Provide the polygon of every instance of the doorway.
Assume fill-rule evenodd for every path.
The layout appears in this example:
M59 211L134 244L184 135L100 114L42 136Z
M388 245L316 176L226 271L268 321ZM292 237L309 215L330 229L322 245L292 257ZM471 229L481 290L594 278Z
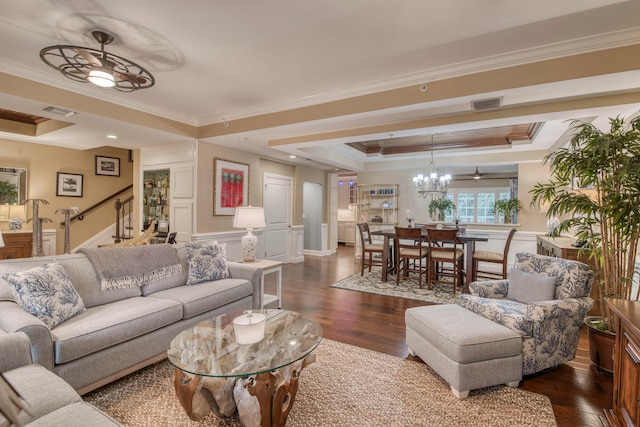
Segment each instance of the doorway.
M322 251L322 224L323 202L323 188L322 184L305 182L303 184L303 214L304 236L304 250Z

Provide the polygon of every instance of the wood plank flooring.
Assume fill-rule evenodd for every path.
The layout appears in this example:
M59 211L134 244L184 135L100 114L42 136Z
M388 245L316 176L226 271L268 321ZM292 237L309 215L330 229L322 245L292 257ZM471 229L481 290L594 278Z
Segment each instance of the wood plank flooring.
M353 345L412 360L421 361L417 358L409 356L405 341L405 330L404 313L407 308L424 305L424 302L332 288L330 285L360 270L359 262L354 260L352 247L340 246L337 254L323 257L306 256L303 263L284 265L283 270L283 308L304 313L322 324L324 337ZM551 399L559 427L580 426L607 426L603 413L603 409L612 407L612 374L598 373L589 360L587 335L583 330L576 359L549 372L526 377L520 384L521 389L545 395ZM275 293L274 275L266 275L265 285L268 292Z

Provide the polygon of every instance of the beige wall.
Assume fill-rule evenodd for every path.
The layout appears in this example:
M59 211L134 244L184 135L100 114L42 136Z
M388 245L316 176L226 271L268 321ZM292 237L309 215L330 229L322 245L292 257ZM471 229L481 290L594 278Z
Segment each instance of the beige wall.
M28 184L27 192L28 198L48 200L49 205L40 205L39 214L40 218L50 218L53 222L44 224L43 228L56 230L57 247L56 252L62 254L64 247L64 229L60 224L64 219L64 215L54 211L77 206L83 210L132 183L133 175L133 163L129 161L128 150L110 147L105 147L84 151L4 139L0 139L0 166L27 168ZM71 245L72 249L98 232L113 224L115 220L115 210L112 202L87 215L83 221L74 221L71 226ZM83 175L83 197L68 197L56 196L57 171ZM95 155L120 158L120 177L95 175ZM119 197L123 199L132 194L131 191ZM6 223L0 223L4 230L8 227ZM31 223L23 225L27 229L31 229ZM31 217L31 205L29 205L29 217Z
M303 182L312 182L322 184L325 191L324 202L323 222L327 221L327 172L320 170L303 166L284 163L263 158L255 154L200 141L198 149L198 163L197 218L196 232L201 233L232 230L233 216L213 216L213 160L217 158L242 163L249 165L249 204L256 206L263 206L263 173L270 173L285 176L293 177L293 204L292 225L303 225L302 210Z

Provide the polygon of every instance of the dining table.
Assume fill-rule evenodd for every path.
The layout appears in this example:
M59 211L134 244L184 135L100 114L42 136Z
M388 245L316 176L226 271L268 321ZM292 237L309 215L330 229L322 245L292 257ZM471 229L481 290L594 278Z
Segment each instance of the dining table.
M465 258L465 289L467 289L473 278L473 254L476 242L485 242L489 240L488 234L481 234L460 231L457 235L458 240L464 244ZM384 240L382 256L382 266L388 266L388 259L391 247L391 243L396 237L395 229L383 229L370 232L370 236L382 236ZM388 268L382 267L382 281L388 281L388 273L394 268ZM426 239L427 231L423 227L422 234Z

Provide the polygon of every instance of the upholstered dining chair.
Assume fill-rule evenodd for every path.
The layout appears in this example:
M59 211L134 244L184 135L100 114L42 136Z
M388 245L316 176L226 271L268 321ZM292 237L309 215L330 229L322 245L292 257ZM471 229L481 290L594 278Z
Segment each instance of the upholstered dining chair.
M473 264L472 281L478 280L478 278L493 279L507 279L507 269L508 255L512 239L516 233L516 229L512 228L509 233L502 253L498 252L478 250L474 251L473 256ZM479 262L486 263L501 264L502 267L501 272L497 272L488 270L480 270Z
M362 247L361 268L361 277L363 274L367 266L370 273L372 266L382 266L386 268L382 263L382 257L384 249L384 245L380 243L373 243L370 232L369 223L358 223L357 225L359 232ZM389 255L388 260L392 259Z
M428 252L428 264L430 273L428 277L427 287L430 289L433 281L441 282L441 277L451 277L453 284L453 292L455 295L457 289L463 282L463 264L464 256L463 243L457 237L458 230L454 228L447 229L427 228L427 235L428 245L430 249ZM451 269L445 268L438 269L436 265L444 263L451 265Z
M423 236L421 228L416 227L408 228L395 226L396 236L394 240L396 283L398 286L401 276L408 277L410 273L417 273L419 286L422 287L422 279L424 275L426 280L428 271L427 258L429 250L423 243L427 241Z

